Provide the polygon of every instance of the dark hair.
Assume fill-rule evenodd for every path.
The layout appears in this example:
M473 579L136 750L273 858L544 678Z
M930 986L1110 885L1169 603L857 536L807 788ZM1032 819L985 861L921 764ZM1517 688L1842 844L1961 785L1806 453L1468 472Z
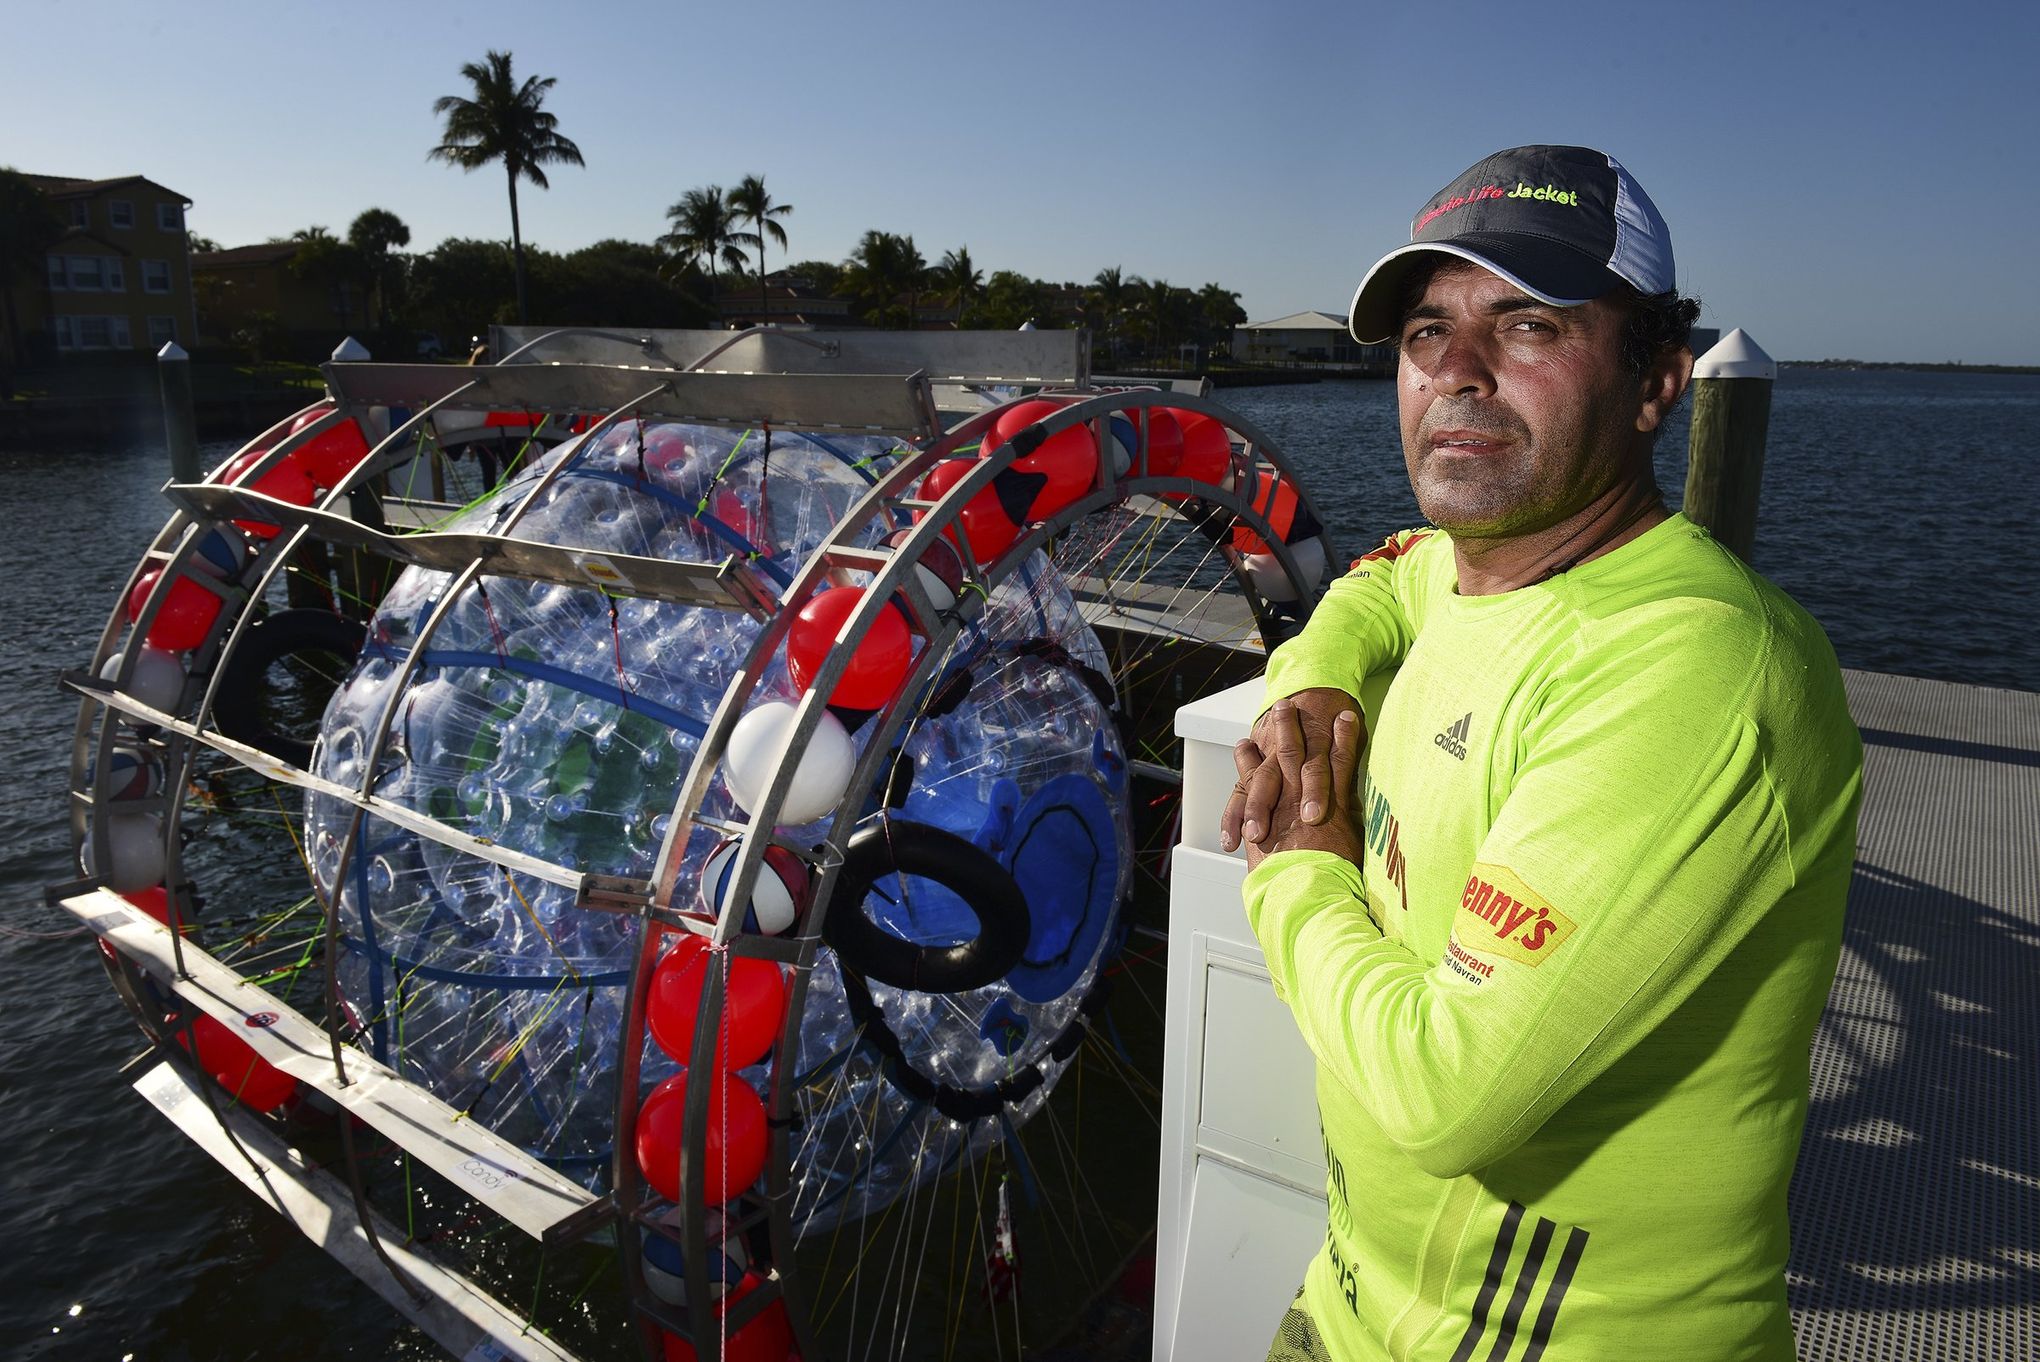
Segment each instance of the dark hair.
M1698 300L1680 296L1675 290L1647 296L1625 283L1606 296L1627 310L1620 342L1622 361L1639 378L1665 351L1686 347L1702 306ZM1403 322L1421 302L1435 272L1452 263L1469 264L1450 257L1440 256L1413 267L1404 279L1397 314Z
M1699 300L1681 296L1675 290L1646 296L1624 284L1615 296L1629 308L1620 341L1624 363L1640 378L1663 353L1688 346L1692 328L1702 309Z

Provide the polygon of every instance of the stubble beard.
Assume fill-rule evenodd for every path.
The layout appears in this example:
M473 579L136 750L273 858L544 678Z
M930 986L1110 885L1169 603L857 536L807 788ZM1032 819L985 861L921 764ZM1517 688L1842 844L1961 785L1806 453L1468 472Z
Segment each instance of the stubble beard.
M1406 465L1420 510L1429 522L1458 538L1499 537L1535 529L1538 510L1537 460L1530 432L1513 412L1496 404L1439 400L1427 410L1413 439L1405 442ZM1498 452L1480 458L1457 458L1440 452L1431 442L1434 432L1461 428L1507 441Z

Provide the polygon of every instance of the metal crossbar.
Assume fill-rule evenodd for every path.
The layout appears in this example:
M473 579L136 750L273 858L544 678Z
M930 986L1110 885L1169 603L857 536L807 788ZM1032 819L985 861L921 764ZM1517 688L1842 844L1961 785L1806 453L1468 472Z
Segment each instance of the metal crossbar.
M257 518L290 529L304 528L329 544L370 551L402 563L455 574L478 562L488 575L596 588L614 595L647 597L692 606L768 613L777 604L754 583L750 571L735 557L716 564L678 561L544 543L478 531L428 531L393 533L376 530L340 513L299 506L244 488L215 484L170 484L164 496L201 519Z
M176 970L170 929L110 891L94 890L59 900L60 905L160 983L233 1031L265 1062L310 1087L365 1122L494 1213L545 1244L572 1242L606 1217L608 1203L354 1047L346 1046L349 1080L342 1083L331 1060L327 1033L282 1001L188 941L183 947L184 975Z

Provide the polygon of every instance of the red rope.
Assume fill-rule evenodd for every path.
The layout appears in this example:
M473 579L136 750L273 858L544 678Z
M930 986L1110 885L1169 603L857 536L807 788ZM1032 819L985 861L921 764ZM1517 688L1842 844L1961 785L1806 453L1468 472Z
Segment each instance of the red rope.
M605 592L612 634L613 649L621 707L628 713L630 695L621 647L619 617L616 601Z

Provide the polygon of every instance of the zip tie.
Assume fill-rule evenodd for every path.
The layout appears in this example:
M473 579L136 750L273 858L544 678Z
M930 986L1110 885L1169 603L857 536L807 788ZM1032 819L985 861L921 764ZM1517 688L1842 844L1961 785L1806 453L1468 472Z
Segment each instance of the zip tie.
M484 607L486 617L490 627L494 647L499 663L507 664L507 652L505 636L496 618L482 578L477 577L475 584L478 595Z
M612 639L621 708L628 712L630 695L621 647L619 616L616 599L604 589L603 594L608 606L608 614L612 632Z

